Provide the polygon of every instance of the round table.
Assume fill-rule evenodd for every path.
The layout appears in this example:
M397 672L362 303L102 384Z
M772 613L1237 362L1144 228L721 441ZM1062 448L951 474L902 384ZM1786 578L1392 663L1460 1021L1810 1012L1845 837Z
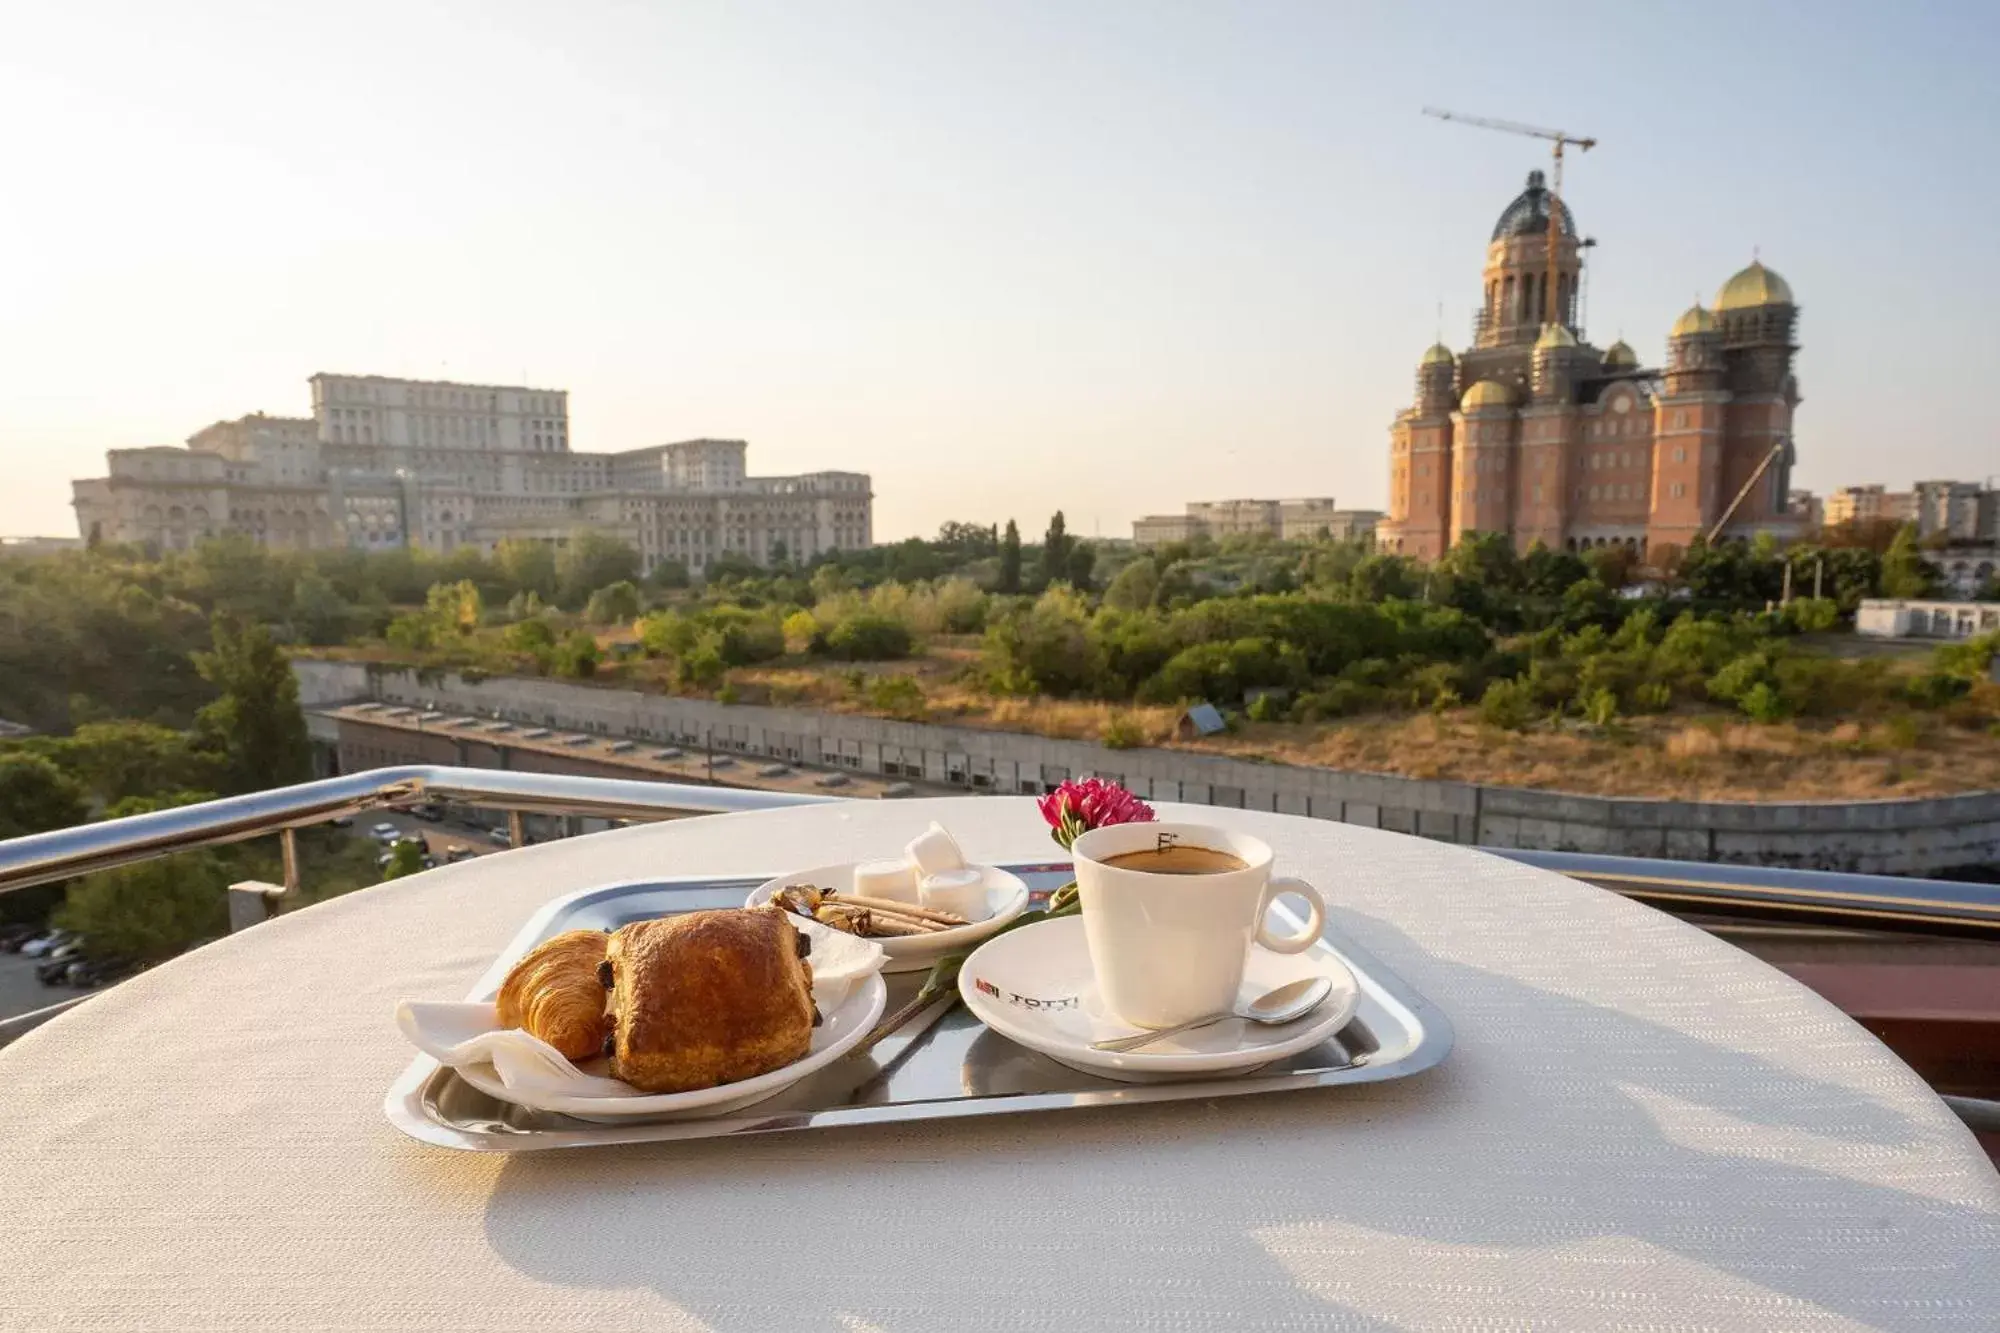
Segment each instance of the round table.
M1313 879L1333 900L1337 924L1449 1015L1458 1043L1442 1067L1406 1081L1277 1095L511 1156L451 1152L407 1140L383 1120L383 1093L412 1056L390 1021L399 998L458 998L539 905L579 887L630 878L765 871L879 855L939 818L979 861L1046 859L1054 849L1027 799L850 803L650 825L457 864L278 918L126 982L0 1053L0 1327L47 1329L1053 1330L1095 1326L1404 1329L1982 1329L2000 1328L2000 1180L1967 1132L1912 1072L1836 1009L1766 965L1673 918L1554 874L1412 837L1270 814L1169 806L1162 815L1245 828L1278 847L1280 869Z

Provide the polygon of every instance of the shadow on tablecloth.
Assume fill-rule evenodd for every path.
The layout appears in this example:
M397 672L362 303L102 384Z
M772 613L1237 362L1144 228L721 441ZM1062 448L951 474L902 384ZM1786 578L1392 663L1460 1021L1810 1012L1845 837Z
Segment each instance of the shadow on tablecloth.
M608 1291L647 1288L715 1329L1053 1329L1110 1325L1403 1329L1488 1318L1553 1327L1599 1328L1638 1317L1772 1327L1838 1316L1883 1328L1975 1328L2000 1302L2000 1178L1983 1199L1940 1199L1924 1192L1958 1172L1969 1142L1946 1113L1922 1125L1877 1097L1655 1023L1430 954L1385 921L1346 911L1342 923L1450 1014L1459 1046L1440 1069L1408 1081L1249 1098L708 1142L519 1155L501 1170L486 1210L486 1234L499 1257L539 1281ZM1525 1050L1506 1031L1528 1002L1540 1007L1544 1044Z

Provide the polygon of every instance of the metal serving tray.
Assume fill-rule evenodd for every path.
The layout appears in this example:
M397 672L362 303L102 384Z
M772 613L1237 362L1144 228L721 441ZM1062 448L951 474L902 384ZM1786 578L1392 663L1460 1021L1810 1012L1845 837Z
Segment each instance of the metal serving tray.
M712 1119L605 1124L522 1108L480 1092L428 1057L418 1057L391 1087L384 1105L391 1124L423 1142L456 1149L505 1152L672 1140L1261 1093L1402 1078L1435 1066L1448 1054L1454 1038L1448 1021L1396 974L1330 926L1319 945L1342 959L1355 975L1361 995L1354 1019L1324 1044L1247 1075L1139 1085L1103 1080L1063 1066L990 1031L960 1005L925 1027L933 1009L863 1053L836 1062L768 1100ZM611 929L626 923L689 910L741 906L747 893L771 877L687 878L624 883L588 890L554 901L534 916L467 997L490 997L514 962L541 941L568 929ZM1005 866L1024 878L1039 902L1070 878L1068 863ZM924 973L889 975L888 1013L894 1013L916 994Z

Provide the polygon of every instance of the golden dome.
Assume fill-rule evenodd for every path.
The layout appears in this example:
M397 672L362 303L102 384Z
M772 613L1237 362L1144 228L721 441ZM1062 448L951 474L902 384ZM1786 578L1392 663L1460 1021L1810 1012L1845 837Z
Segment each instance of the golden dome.
M1638 359L1634 350L1621 339L1612 344L1604 353L1603 363L1606 368L1623 367L1637 367Z
M1445 365L1455 365L1456 358L1450 348L1440 342L1432 345L1423 355L1420 361L1420 366Z
M1513 403L1513 394L1507 387L1493 380L1480 380L1469 387L1461 399L1460 407L1463 412L1486 407L1511 407Z
M1686 311L1675 323L1670 332L1671 339L1715 332L1718 326L1713 314L1697 303Z
M1575 347L1577 343L1573 335L1561 323L1551 323L1545 325L1533 349L1538 351L1543 349Z
M1792 290L1782 277L1754 259L1752 264L1731 277L1718 292L1715 309L1718 313L1769 305L1795 305Z

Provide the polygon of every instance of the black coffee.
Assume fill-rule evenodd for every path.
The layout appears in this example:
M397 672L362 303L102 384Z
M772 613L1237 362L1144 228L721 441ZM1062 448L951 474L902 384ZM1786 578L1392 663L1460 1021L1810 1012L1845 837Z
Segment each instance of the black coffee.
M1248 863L1232 854L1199 846L1183 845L1169 845L1164 847L1144 849L1105 858L1104 864L1121 869L1147 873L1181 875L1216 874L1244 870Z

